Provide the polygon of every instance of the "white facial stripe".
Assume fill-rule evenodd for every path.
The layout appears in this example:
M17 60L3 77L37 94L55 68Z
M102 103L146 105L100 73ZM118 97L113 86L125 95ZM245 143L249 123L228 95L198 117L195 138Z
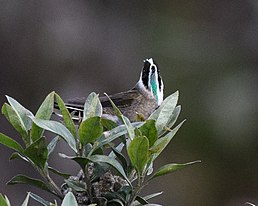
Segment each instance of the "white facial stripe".
M157 85L157 102L159 106L162 103L163 99L163 89L164 87L162 79L161 80L160 84L159 86L158 75L158 71L157 67L152 58L150 58L145 60L143 62L148 61L150 64L149 72L150 71L148 75L148 87L152 95L154 95L151 83L151 79L155 78L154 79ZM137 84L140 89L146 89L142 81L142 73L141 71L140 78L140 79ZM152 67L156 68L155 69L155 71L152 77Z
M148 61L151 65L151 67L154 63L152 58L148 59L145 60Z
M158 105L160 105L162 103L163 99L163 87L164 87L162 79L161 80L161 84L159 89L158 74L157 67L154 63L153 59L151 57L150 59L146 59L150 64L149 82L148 83L149 88L151 88L152 95L153 93L151 83L152 67L156 68L155 69L155 73L153 74L155 79L155 81L157 84L157 89Z

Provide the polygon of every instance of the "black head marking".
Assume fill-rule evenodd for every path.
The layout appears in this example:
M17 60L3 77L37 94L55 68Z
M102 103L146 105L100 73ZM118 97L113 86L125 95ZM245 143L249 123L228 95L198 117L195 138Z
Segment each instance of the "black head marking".
M148 61L144 61L144 65L142 71L142 78L141 76L143 84L148 90L148 83L150 68L150 63Z

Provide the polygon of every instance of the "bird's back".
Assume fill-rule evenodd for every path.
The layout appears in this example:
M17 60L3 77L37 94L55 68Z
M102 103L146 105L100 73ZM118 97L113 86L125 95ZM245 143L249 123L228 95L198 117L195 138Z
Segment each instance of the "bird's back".
M109 96L111 100L112 100L122 113L124 115L129 118L130 121L137 121L137 114L141 115L145 119L147 119L150 114L156 109L157 105L157 103L155 99L152 95L148 94L144 94L136 88L134 88L126 92L117 93ZM99 97L99 98L103 108L103 114L105 114L105 116L110 115L115 116L115 112L114 111L111 103L107 97L105 96L104 96ZM69 100L66 104L66 106L72 110L76 108L79 112L83 112L83 109L86 98L74 98L76 99Z

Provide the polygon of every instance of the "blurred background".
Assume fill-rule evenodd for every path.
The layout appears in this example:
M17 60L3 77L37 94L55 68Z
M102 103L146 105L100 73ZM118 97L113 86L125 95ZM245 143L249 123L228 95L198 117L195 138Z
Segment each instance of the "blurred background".
M106 92L110 94L130 89L138 81L144 58L152 57L158 62L165 85L165 97L179 89L182 109L179 121L187 118L186 122L174 138L154 167L173 162L182 163L195 160L203 160L201 163L158 179L147 187L144 193L160 191L165 193L153 201L162 205L235 206L245 205L247 201L258 204L258 137L257 133L258 113L258 0L250 0L142 1L10 1L1 0L0 11L0 104L4 104L6 94L15 98L34 113L48 93L54 90L58 92L64 100L75 97L86 96L92 91L102 94ZM14 205L20 205L24 199L28 190L38 194L43 193L33 187L21 185L8 186L4 184L19 172L34 177L39 177L29 165L19 160L8 161L12 151L0 145L0 192L6 194ZM79 169L71 162L57 156L49 161L61 170L75 172ZM2 114L0 120L0 131L12 137L20 142L19 136L9 124ZM61 142L57 148L58 152L67 152L68 148ZM43 197L50 200L55 198L44 193ZM47 134L50 140L52 134ZM37 205L34 201L31 205Z

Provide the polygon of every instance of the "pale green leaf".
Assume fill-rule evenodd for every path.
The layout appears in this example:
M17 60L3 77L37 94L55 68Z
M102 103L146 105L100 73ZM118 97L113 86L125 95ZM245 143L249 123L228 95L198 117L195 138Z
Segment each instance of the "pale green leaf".
M151 147L154 143L157 140L158 136L157 130L155 124L155 120L149 119L150 120L146 120L146 121L139 129L141 132L142 136L146 136L148 138L149 142L149 146Z
M86 189L86 184L83 184L82 182L69 179L68 180L64 180L65 182L68 186L70 188L74 191L80 192L84 192L88 191Z
M62 206L78 206L78 204L75 197L72 192L68 192L65 196L61 205Z
M112 100L105 92L104 95L106 95L112 106L116 115L119 117L121 117L122 113L121 112Z
M147 137L143 136L139 136L137 137L136 137L131 141L129 146L128 149L128 155L132 163L132 164L141 175L149 158L149 143Z
M103 127L100 121L100 117L96 116L94 117L90 117L85 120L80 124L79 131L80 143L81 141L82 145L86 145L87 143L91 143L93 142L101 136L103 131Z
M165 165L159 168L157 172L153 175L151 179L153 179L160 176L176 171L180 169L182 169L190 165L192 165L196 163L200 163L202 161L193 161L195 162L190 162L182 164L173 164L175 163Z
M23 149L21 145L17 142L11 138L1 133L0 134L0 144L2 144L9 148L10 148L18 152L22 153L23 151Z
M30 144L30 140L27 129L26 128L21 118L18 114L11 106L6 103L4 103L4 105L2 107L2 112L7 119L12 125L18 133L22 136L23 140L24 141L26 145L28 145Z
M67 173L61 172L56 169L52 167L48 166L48 170L54 173L55 174L60 176L66 179L68 179L71 175Z
M179 115L181 111L181 107L179 104L174 110L172 115L166 126L168 129L172 127L173 127L173 126L178 118ZM164 129L166 130L161 131L159 135L162 135L168 131L169 130Z
M174 136L177 132L184 122L185 121L183 121L167 134L163 137L159 138L150 149L150 152L154 154L152 154L151 162L152 162L156 159L169 143Z
M57 135L56 137L52 139L50 143L49 143L47 147L48 151L48 156L53 152L55 148L57 143L60 139L59 135L58 137Z
M103 132L102 136L94 143L95 147L95 150L105 145L110 143L119 137L126 134L127 133L127 129L125 125L120 125L111 130ZM143 125L143 122L136 122L132 123L132 126L138 128Z
M35 118L39 119L48 120L49 120L51 116L53 111L54 101L54 92L51 92L45 99L39 108L35 116ZM36 125L35 123L32 124L31 135L32 141L34 141L42 137L44 130Z
M0 205L3 206L10 206L8 204L9 200L7 198L6 200L6 196L5 198L0 192Z
M5 199L8 206L11 206L11 204L7 196L5 194Z
M60 157L73 160L79 164L84 171L86 165L88 164L90 160L87 158L83 157L79 157L75 156L76 157L72 156L68 156L64 154L59 153L59 155Z
M29 158L27 158L23 155L17 152L13 152L15 153L12 153L9 159L10 160L16 159L19 158L27 162L31 162L27 159Z
M40 127L44 129L54 133L58 135L64 139L68 144L73 151L77 152L76 143L76 141L71 133L65 126L58 122L51 120L41 120L36 118L32 118L33 122Z
M22 206L28 206L29 201L30 193L28 193L23 203L22 202Z
M6 95L6 97L8 101L11 106L16 112L21 119L27 131L31 129L32 122L30 118L28 117L30 116L34 116L31 112L24 107L18 102L14 99L13 98Z
M132 140L133 140L135 136L134 129L134 128L129 120L126 116L122 115L121 114L121 118L127 129L128 135L131 141Z
M41 197L35 194L30 192L30 197L44 206L50 206L51 203L45 200Z
M14 177L6 184L10 185L19 184L27 184L32 185L41 189L49 192L53 194L56 194L54 193L53 193L43 181L36 179L28 177L24 175L18 175Z
M55 93L56 99L61 113L64 121L64 123L73 136L76 137L76 129L74 123L74 121L73 121L69 112L65 105L65 104L61 98L57 93Z
M109 156L101 155L93 155L88 158L93 162L103 162L108 164L115 168L123 177L130 185L130 182L127 177L124 171L122 166L121 165L116 159L108 157Z
M24 150L23 154L28 158L36 165L40 168L43 169L44 169L46 162L48 158L48 150L46 144L45 138L43 137L41 137L41 138L32 143L26 150Z
M97 116L100 117L102 116L102 106L99 99L97 94L94 92L92 92L87 98L84 105L83 120L83 121L87 119L88 118Z
M154 113L158 113L157 117L152 118L152 114L149 118L149 119L156 119L156 125L158 133L159 134L163 131L165 126L169 123L170 120L173 115L173 112L176 106L178 99L178 91L169 96L164 100L160 106Z

